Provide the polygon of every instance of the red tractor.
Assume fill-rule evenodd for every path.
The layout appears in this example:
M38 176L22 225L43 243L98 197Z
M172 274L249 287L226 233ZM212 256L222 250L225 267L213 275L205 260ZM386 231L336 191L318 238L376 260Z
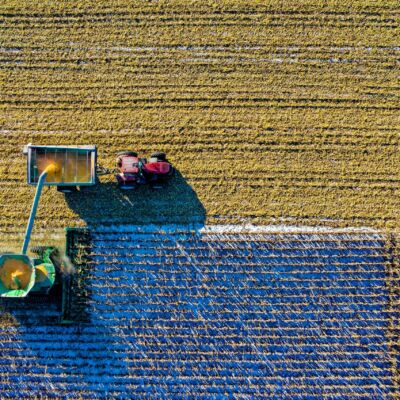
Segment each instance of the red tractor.
M162 152L153 153L148 161L146 158L139 158L136 152L130 151L125 151L117 154L117 158L116 162L117 166L117 172L116 177L118 184L121 189L134 189L139 185L149 183L151 187L157 189L162 188L166 180L174 174L174 168L166 158L166 154Z

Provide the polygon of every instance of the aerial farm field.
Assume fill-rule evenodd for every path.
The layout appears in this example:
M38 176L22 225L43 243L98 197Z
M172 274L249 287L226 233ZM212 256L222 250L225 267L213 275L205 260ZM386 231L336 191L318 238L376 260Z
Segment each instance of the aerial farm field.
M54 303L0 304L0 397L56 396L63 398L118 398L134 397L230 398L395 399L400 393L399 363L400 99L400 4L396 1L351 0L245 1L55 1L4 0L0 7L0 253L20 248L35 189L26 183L26 160L21 148L28 143L48 145L97 145L99 164L113 169L117 151L134 150L146 156L157 150L165 151L178 172L164 190L156 193L145 186L130 192L120 192L113 176L101 177L97 185L64 195L49 187L43 189L31 243L65 245L65 228L88 227L91 239L84 243L86 264L78 268L89 277L83 287L88 321L77 326L59 327Z
M320 2L231 2L211 3L182 1L137 3L128 1L107 2L11 1L1 2L1 89L0 232L4 242L15 243L24 226L34 190L26 185L25 162L21 149L24 144L94 144L99 148L99 163L113 167L116 151L131 149L147 154L155 150L165 150L187 184L192 187L203 206L208 221L269 223L279 221L386 227L398 227L400 161L399 144L399 10L397 2L367 1L348 2L336 1ZM134 223L154 218L153 207L147 207L148 195L126 199L138 212L108 193L113 187L103 186L101 195L88 193L81 210L69 206L64 198L51 189L43 196L36 224L36 238L46 226L46 232L82 223L94 207L97 221L117 220ZM182 216L180 197L161 211L167 216Z

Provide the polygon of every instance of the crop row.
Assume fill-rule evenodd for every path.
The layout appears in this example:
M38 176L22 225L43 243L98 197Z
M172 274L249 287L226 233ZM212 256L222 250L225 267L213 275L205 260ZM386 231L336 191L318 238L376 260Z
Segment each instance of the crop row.
M307 23L307 21L293 21L293 23L279 24L254 20L246 22L240 21L233 23L218 22L212 19L212 14L202 23L198 23L190 18L180 21L176 19L171 22L167 22L160 20L148 23L136 23L139 15L133 13L131 18L123 20L114 19L105 22L97 21L75 21L64 19L65 23L54 21L49 22L39 16L33 21L26 21L21 24L12 25L12 19L2 30L6 33L5 44L11 47L17 47L23 45L46 45L51 37L52 44L63 45L67 36L74 43L81 41L103 45L107 45L111 43L115 46L193 45L255 45L265 42L282 46L295 45L299 43L310 45L318 44L331 45L333 36L335 45L344 46L355 43L361 46L373 45L378 46L397 46L398 16L393 17L397 19L391 23L378 22L370 23L358 21L343 23L337 20L333 23ZM289 21L290 16L282 15L281 20ZM349 37L348 29L352 29L353 36ZM293 34L297 34L296 40L293 44ZM3 16L3 21L9 18ZM316 14L320 18L324 16ZM54 35L57 30L58 36ZM12 36L15 40L11 41Z

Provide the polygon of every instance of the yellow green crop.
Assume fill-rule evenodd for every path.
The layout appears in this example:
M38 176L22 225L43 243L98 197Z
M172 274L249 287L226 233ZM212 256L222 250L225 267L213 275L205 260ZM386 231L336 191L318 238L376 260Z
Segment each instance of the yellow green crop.
M4 242L17 243L23 232L35 189L26 185L25 161L20 148L25 144L95 144L99 150L99 163L112 168L116 151L131 149L147 155L156 150L164 150L182 175L182 180L163 192L159 204L147 190L133 194L114 193L117 189L111 178L99 188L71 200L51 189L44 191L33 236L37 240L50 232L60 235L63 227L95 222L134 223L165 221L189 221L203 213L209 222L304 223L308 224L353 225L398 228L400 204L400 155L399 80L400 6L394 1L269 1L252 1L195 2L189 1L134 2L128 1L105 2L51 1L35 2L14 0L0 4L0 146L1 206L0 232Z

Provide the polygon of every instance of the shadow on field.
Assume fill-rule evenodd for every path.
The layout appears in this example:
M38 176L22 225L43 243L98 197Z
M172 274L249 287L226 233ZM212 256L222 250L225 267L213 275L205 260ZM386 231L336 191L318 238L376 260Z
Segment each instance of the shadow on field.
M178 170L163 189L153 189L149 186L144 185L132 190L121 190L111 176L107 181L102 181L92 187L85 187L74 193L65 194L66 201L70 208L76 212L88 225L107 224L188 224L204 225L205 221L205 210L196 193Z
M206 216L205 210L196 193L177 170L175 174L161 191L145 185L134 190L124 191L119 189L114 177L110 177L105 181L98 182L95 186L82 188L77 192L64 195L70 208L76 212L83 221L88 225L89 229L81 228L67 230L67 254L75 270L71 280L72 292L68 294L68 300L74 307L67 310L67 314L62 316L66 320L71 320L73 324L79 326L83 323L90 323L90 318L88 314L88 302L92 295L91 279L93 275L92 265L87 250L90 246L90 227L102 224L119 225L123 224L142 225L152 224L159 225L175 224L180 225L191 225L196 229L204 225ZM0 327L9 325L38 326L45 324L56 325L60 323L64 301L60 286L55 285L48 295L35 295L31 294L22 299L0 299Z

